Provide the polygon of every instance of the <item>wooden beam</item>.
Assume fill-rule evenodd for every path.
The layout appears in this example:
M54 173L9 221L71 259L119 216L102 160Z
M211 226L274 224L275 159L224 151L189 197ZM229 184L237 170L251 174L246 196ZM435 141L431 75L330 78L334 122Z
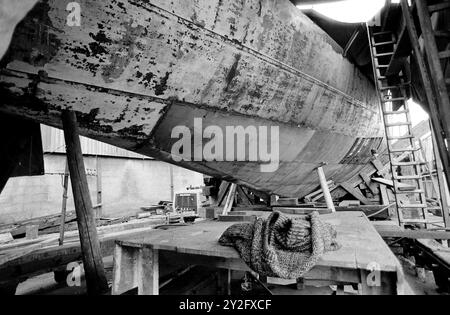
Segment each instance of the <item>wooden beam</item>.
M69 168L73 194L77 216L78 225L81 245L88 292L91 295L98 295L104 293L108 288L97 232L93 208L90 196L85 167L82 153L76 116L74 112L70 111L64 111L62 115L67 154L67 159Z
M365 205L369 205L371 204L369 200L365 197L363 196L361 192L347 183L341 183L340 186L349 193L363 204Z
M395 50L386 72L386 76L393 76L399 74L408 58L411 54L412 49L407 31L406 26L401 30L399 37Z
M364 180L363 181L372 193L374 195L376 195L378 193L376 185L372 182L370 176L366 175L368 174L360 173L360 177Z
M241 186L238 186L237 189L238 196L239 196L241 200L243 205L252 205L252 203L248 196L244 190Z
M394 187L394 181L381 178L372 178L372 181L378 182L379 183L390 187ZM413 185L407 184L398 182L397 185L398 188L402 190L412 190L416 187Z
M359 36L360 32L359 28L357 28L354 32L349 40L346 45L344 49L343 56L346 57L347 57L349 51L352 47L358 36Z
M222 181L221 186L220 184L219 190L217 202L217 206L221 206L221 205L224 201L227 195L227 191L228 191L231 184L231 183L224 181Z
M66 224L67 206L68 195L69 177L69 170L67 161L66 159L66 163L65 170L63 184L63 191L61 211L60 233L59 244L61 247L64 243L65 229Z
M399 228L397 229L386 229L381 226L377 226L375 223L375 227L379 233L383 238L397 238L420 239L425 239L446 240L450 240L450 232L431 231L423 230L407 230Z
M441 204L442 213L444 221L445 227L450 229L450 212L448 194L449 190L448 183L444 175L444 171L441 157L440 157L436 148L437 147L436 138L434 134L433 129L432 130L433 151L435 158L436 164L436 168L438 179L438 185ZM431 175L431 168L430 173Z
M450 156L445 141L450 133L450 117L449 108L442 108L442 103L439 101L440 97L436 97L434 91L431 81L433 77L429 71L420 47L417 30L407 0L401 0L402 11L409 34L414 53L414 59L419 68L420 74L425 91L430 111L430 115L437 145L437 149L439 152L445 172L447 181L450 183ZM425 24L428 27L422 29L423 36L430 40L430 35L434 44L434 52L437 51L436 43L433 32L430 28L431 26L423 20L427 20L423 15L429 13L420 11L425 10L424 5L421 1L416 1L418 13L421 20L421 24ZM433 67L430 66L432 72L438 66L433 61ZM441 65L439 60L439 67L442 75ZM430 62L434 59L428 56ZM447 98L448 101L448 93Z
M227 215L231 210L233 206L235 199L237 189L237 185L233 183L230 188L228 193L223 211L223 215Z

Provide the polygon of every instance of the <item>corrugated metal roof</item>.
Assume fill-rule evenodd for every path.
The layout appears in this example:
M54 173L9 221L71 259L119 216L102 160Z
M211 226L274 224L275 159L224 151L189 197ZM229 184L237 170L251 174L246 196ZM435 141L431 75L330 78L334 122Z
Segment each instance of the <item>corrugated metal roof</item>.
M136 159L151 159L151 158L104 143L90 139L85 137L81 137L81 145L83 154L86 155L103 156ZM49 153L66 154L64 135L62 130L47 126L41 124L41 129L44 154Z

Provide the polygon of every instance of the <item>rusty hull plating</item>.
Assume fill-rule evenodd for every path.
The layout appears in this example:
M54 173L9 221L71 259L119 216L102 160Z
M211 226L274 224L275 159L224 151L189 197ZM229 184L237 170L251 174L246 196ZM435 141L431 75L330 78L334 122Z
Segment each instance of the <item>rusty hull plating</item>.
M181 162L176 164L213 176L217 176L264 191L286 196L302 197L318 186L318 178L313 169L325 161L327 176L339 183L355 175L370 159L371 148L378 149L382 141L382 129L375 88L352 63L343 57L330 37L286 0L116 0L108 1L80 0L82 18L80 27L68 27L66 6L71 1L43 0L38 2L16 29L8 51L1 61L0 88L3 101L0 112L18 115L61 128L61 110L72 109L78 113L81 131L86 136L172 163L170 152L175 139L170 139L172 127L179 125L192 126L195 117L202 117L205 125L280 126L280 169L274 173L260 173L258 163L244 162Z

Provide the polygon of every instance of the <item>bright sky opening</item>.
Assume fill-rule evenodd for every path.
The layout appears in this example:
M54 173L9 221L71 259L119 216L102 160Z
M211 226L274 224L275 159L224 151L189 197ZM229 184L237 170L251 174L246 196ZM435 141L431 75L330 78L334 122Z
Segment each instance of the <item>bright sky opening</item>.
M298 8L302 10L309 10L311 9L334 20L346 23L359 23L368 22L378 14L386 4L386 0L347 0L335 2L312 5L299 5ZM399 3L400 0L395 0L391 3Z

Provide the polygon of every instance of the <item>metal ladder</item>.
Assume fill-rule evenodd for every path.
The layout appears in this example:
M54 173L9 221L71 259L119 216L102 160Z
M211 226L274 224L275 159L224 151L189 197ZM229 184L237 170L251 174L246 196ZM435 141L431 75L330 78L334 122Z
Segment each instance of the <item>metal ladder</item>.
M394 185L394 192L399 223L402 227L406 225L418 224L423 225L427 228L430 223L421 167L425 164L420 161L419 153L422 149L416 143L412 130L411 116L408 101L408 91L411 87L409 82L405 82L405 77L401 75L391 79L385 75L388 69L388 64L394 53L396 46L396 39L394 34L390 32L376 32L373 27L368 27L374 72L385 130L385 134ZM420 219L404 217L406 212L420 211ZM393 135L394 128L401 128L406 130L404 134ZM409 175L398 174L399 169L402 172L409 170ZM410 196L410 200L405 202L406 196ZM401 162L407 158L408 162Z

